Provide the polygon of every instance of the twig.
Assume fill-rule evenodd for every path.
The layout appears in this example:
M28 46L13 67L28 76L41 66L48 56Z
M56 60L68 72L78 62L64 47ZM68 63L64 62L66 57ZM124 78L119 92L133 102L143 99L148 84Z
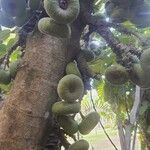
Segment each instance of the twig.
M64 134L64 130L60 129L59 136L61 143L65 148L67 150L68 150L68 149L70 145L70 144L67 140Z
M106 132L105 128L102 123L100 118L99 123L103 130L108 139L115 149L115 150L119 150L118 149L111 139L107 132ZM94 101L92 95L92 90L90 90L90 97L93 107L94 111L97 112L97 110L95 106Z

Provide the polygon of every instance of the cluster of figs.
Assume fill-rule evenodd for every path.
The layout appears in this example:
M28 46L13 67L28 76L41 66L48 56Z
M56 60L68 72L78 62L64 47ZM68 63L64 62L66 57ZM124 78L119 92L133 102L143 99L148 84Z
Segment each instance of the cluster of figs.
M75 61L74 62L70 62L66 67L66 74L59 82L57 88L57 92L61 100L61 101L54 103L52 107L52 111L57 117L58 124L62 127L67 135L73 135L78 132L79 132L83 135L87 135L88 134L95 128L98 123L100 118L98 113L94 111L89 113L85 116L80 112L81 110L81 101L82 97L84 94L84 84L82 80L80 72ZM89 144L86 140L82 139L78 141L77 141L70 146L68 150L88 150L89 148ZM75 119L75 114L79 113L81 117L82 121L78 123Z
M80 9L80 5L79 0L44 0L44 8L46 12L49 16L50 17L45 17L39 20L38 24L38 28L42 33L51 35L56 37L63 38L69 38L71 34L71 29L69 24L73 22L77 17L79 13Z
M134 24L139 28L144 28L150 26L150 12L149 14L150 6L150 1L148 0L108 0L105 5L106 14L113 22L122 23L128 20Z
M0 0L0 25L11 28L15 26L21 27L22 26L26 23L36 10L38 10L41 5L43 2L42 7L43 5L46 12L49 17L45 17L39 20L38 24L38 28L42 33L47 34L61 38L69 38L71 34L71 29L69 24L73 22L77 17L79 13L80 9L80 7L79 0L44 0L44 2L40 0Z
M9 68L4 69L4 68L1 67L0 70L0 84L5 84L6 85L10 83L12 79L14 79L20 66L21 60L20 59L16 61L9 64Z
M150 75L150 49L145 49L147 50L144 50L140 58L140 61L132 64L132 68L127 70L126 68L118 64L115 64L111 66L106 69L105 76L107 80L108 81L112 84L117 85L125 84L129 79L135 84L141 87L142 88L149 88L150 86L149 73Z
M45 17L40 20L39 19L38 27L41 32L45 34L50 34L50 35L62 38L66 38L70 37L71 33L71 29L69 25L71 23L76 19L80 11L80 5L79 0L43 0L0 0L0 25L11 28L15 26L22 27L36 11L40 10L41 7L45 7L44 8L46 12L49 17Z

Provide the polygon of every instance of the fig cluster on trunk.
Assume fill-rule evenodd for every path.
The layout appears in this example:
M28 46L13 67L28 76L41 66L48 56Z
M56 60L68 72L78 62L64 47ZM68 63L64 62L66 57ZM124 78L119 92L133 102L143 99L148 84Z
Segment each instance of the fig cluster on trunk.
M39 29L42 33L51 35L56 37L63 38L69 38L71 35L71 29L69 24L73 22L77 17L79 13L80 9L80 7L79 0L44 0L44 6L45 10L49 17L43 18L38 22L38 27Z
M0 68L0 84L5 84L6 85L10 83L12 78L13 79L14 79L20 66L21 60L20 59L16 61L9 64L9 68L3 69L4 68Z
M141 56L140 61L140 62L133 63L131 68L130 69L126 69L126 68L118 64L115 64L107 68L105 72L105 77L108 82L114 85L120 85L124 84L130 80L134 84L140 86L142 88L146 88L150 87L149 72L150 74L150 49L147 49L146 51L145 49Z
M75 115L81 111L81 106L80 101L84 94L84 88L85 88L83 83L82 76L75 61L71 62L66 65L66 74L59 82L57 87L57 91L59 98L60 96L61 101L54 103L52 107L52 111L57 117L57 121L61 128L62 127L66 134L71 135L75 134L75 133L79 132L84 135L88 134L95 128L98 123L100 118L98 113L96 112L92 112L85 116L81 115L81 121L79 124L75 119ZM72 144L69 148L69 150L88 150L89 148L89 144L87 141L83 140L79 140ZM90 55L90 59L91 61L91 57Z

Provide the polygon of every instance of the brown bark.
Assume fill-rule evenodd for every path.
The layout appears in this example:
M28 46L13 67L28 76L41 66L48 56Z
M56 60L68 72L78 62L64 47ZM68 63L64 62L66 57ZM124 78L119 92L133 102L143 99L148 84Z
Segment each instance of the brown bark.
M14 82L11 90L8 96L0 113L0 150L26 150L37 149L37 145L43 133L43 130L48 119L51 115L49 112L51 105L58 99L56 91L57 84L60 79L64 74L64 70L67 62L66 54L67 56L66 40L58 39L54 37L42 35L38 33L34 36L28 40L26 51L21 67L17 74L16 78Z

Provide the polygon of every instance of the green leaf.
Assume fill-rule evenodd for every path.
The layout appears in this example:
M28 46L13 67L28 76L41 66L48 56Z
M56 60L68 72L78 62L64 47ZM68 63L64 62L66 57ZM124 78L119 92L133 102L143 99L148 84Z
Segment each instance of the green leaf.
M12 47L15 42L16 42L16 38L12 38L8 40L7 45L7 50Z
M6 45L4 44L0 44L0 56L4 55L6 52Z
M19 48L17 50L13 52L10 58L10 61L15 61L19 59L21 55L21 52Z
M8 38L10 36L11 30L7 29L5 30L0 31L0 42L2 42Z
M144 101L142 104L142 106L140 108L139 114L142 115L146 112L146 110L150 108L150 103L148 101Z

